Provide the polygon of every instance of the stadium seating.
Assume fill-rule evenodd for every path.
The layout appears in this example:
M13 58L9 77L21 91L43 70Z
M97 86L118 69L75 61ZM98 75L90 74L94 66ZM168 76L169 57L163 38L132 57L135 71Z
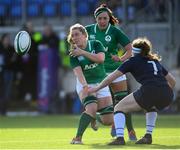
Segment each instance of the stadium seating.
M16 17L14 18L21 17L23 9L26 10L27 16L32 18L35 17L54 17L60 15L58 16L66 17L70 17L72 13L72 2L75 2L75 11L77 16L84 16L91 15L94 10L95 9L93 9L97 2L96 0L74 0L76 1L68 0L0 0L0 16L11 17L9 18ZM22 2L26 2L25 3L27 7L22 9Z
M56 16L56 5L52 3L46 3L48 4L44 4L43 9L43 15L46 17L52 17Z
M35 4L33 3L40 4L41 5L45 3L45 0L27 0L27 3L30 4Z
M96 0L88 0L89 4L89 5L91 12L94 12L95 10L98 6L98 1Z
M59 5L59 12L61 16L67 16L65 17L70 16L71 16L71 0L61 0L60 4Z
M39 5L35 3L33 4L29 4L27 8L27 13L28 17L36 17L40 16L40 5Z
M20 5L11 5L10 12L10 16L13 17L21 17L22 15L22 6Z
M7 9L5 5L0 4L0 17L5 17L6 15L6 14L7 10L6 12Z
M48 0L49 3L58 4L59 4L61 0Z
M90 15L90 3L89 5L88 1L83 0L85 1L77 0L76 3L76 14L79 16L83 16Z
M12 0L0 0L0 4L5 5L11 5L12 4Z

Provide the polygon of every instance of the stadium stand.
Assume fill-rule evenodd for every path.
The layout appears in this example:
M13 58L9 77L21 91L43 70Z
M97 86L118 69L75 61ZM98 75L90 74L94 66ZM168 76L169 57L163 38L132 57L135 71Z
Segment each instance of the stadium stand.
M71 16L71 0L61 0L60 4L59 5L59 12L61 16L65 16L66 17Z
M6 5L4 5L0 4L0 15L1 17L6 16L7 12L7 8Z
M36 3L41 5L46 2L44 1L46 0L27 0L27 3L32 4L32 3Z
M52 3L44 3L43 10L43 15L46 17L55 17L57 15L56 10L56 5Z
M10 10L10 17L16 17L17 18L23 16L22 15L22 6L18 4L14 5L11 5ZM19 19L20 19L21 18L19 18Z
M77 0L76 3L76 12L77 16L85 16L90 15L91 11L90 10L90 5L89 1L86 0L86 1Z
M39 17L40 15L40 5L37 3L32 3L34 4L29 4L27 8L27 16L30 17Z

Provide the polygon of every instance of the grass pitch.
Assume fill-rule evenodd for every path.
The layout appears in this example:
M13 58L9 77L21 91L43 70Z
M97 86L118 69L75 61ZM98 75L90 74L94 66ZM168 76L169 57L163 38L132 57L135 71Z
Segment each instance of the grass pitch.
M180 115L159 115L154 132L153 137L153 145L136 145L132 142L128 142L126 144L125 146L109 146L106 144L112 140L110 134L110 128L108 127L100 126L99 130L96 132L89 128L86 131L83 138L84 145L73 145L69 144L72 139L76 133L76 128L78 124L79 116L67 116L58 115L54 116L42 116L32 117L28 116L24 117L0 117L0 150L7 149L180 149ZM145 115L133 115L133 121L137 136L139 138L143 136L145 131ZM125 136L126 142L127 140L127 132L125 129Z

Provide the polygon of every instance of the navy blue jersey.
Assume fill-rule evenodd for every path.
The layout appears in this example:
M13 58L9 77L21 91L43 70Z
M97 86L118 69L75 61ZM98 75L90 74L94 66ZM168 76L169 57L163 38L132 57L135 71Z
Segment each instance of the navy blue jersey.
M166 69L158 62L160 61L154 60L150 60L150 59L146 57L142 57L141 55L134 55L136 56L132 57L121 65L118 69L120 71L124 74L129 72L133 75L137 82L138 82L143 85L156 85L154 86L163 85L167 85L167 81L165 78L165 77L168 73Z

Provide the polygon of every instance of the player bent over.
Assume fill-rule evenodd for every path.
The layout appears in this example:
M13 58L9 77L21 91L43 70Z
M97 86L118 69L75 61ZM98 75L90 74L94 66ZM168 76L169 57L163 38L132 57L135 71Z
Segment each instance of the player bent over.
M175 80L173 76L159 63L160 57L156 54L152 53L152 46L150 41L146 38L139 38L134 40L132 44L133 46L133 57L132 57L121 65L121 66L110 75L103 80L96 88L89 89L89 93L94 93L110 84L113 80L126 73L129 72L133 75L137 82L141 83L141 87L121 100L114 108L114 120L117 138L108 145L125 145L124 135L125 117L125 113L136 111L139 111L143 109L147 111L146 116L146 133L143 138L137 141L136 144L152 144L152 132L156 122L157 114L156 110L161 110L168 106L172 102L173 98L173 91L172 89L175 85Z

